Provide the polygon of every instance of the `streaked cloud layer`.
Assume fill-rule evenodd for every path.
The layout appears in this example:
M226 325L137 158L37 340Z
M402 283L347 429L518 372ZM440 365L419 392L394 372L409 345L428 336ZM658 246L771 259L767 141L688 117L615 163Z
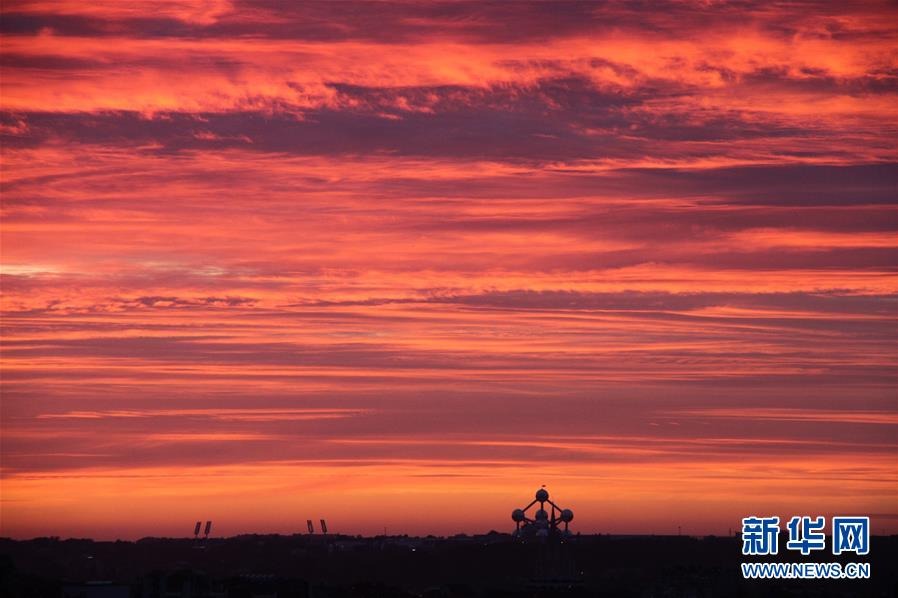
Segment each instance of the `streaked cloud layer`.
M576 509L582 531L724 533L749 514L872 514L875 531L898 531L898 353L898 209L898 18L890 3L387 3L171 2L133 3L46 1L4 2L2 32L2 532L7 535L61 534L112 537L187 533L197 518L214 518L223 532L299 530L305 519L326 516L338 532L501 530L511 510L542 482ZM470 497L481 507L468 511L458 503Z

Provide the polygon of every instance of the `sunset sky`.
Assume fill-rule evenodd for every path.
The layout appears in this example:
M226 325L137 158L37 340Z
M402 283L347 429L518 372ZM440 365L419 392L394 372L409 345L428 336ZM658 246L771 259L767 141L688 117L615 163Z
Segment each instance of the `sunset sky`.
M288 3L271 0L125 2L61 0L3 1L0 25L0 128L2 143L2 467L0 535L118 538L191 534L196 519L213 519L216 534L304 531L306 519L326 518L333 531L349 533L467 533L514 529L509 512L527 503L541 483L576 516L571 529L587 532L725 534L749 515L871 515L874 533L898 533L898 9L895 3L698 2Z

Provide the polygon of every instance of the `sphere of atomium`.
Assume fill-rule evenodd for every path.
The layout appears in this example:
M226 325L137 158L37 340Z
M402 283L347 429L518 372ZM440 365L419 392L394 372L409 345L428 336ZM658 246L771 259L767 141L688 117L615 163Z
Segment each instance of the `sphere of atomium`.
M574 516L573 511L569 509L563 509L561 513L561 520L567 523L571 522Z
M549 493L544 489L540 489L536 492L535 497L537 501L544 502L548 500L549 498Z
M525 517L524 511L521 509L515 509L512 513L512 517L513 521L517 522L521 522L524 521Z
M543 509L539 509L536 513L534 518L538 521L548 520L548 515L547 511Z

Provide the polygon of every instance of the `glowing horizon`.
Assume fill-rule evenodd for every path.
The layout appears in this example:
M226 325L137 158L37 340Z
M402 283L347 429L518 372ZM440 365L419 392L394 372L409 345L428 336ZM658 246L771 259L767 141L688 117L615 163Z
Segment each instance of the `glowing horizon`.
M304 531L306 519L326 518L334 533L470 533L513 529L510 516L542 483L576 515L571 529L587 532L724 534L748 515L871 515L874 534L898 533L898 208L898 12L891 4L835 5L663 3L650 11L634 3L360 3L283 5L263 0L168 2L130 6L104 1L16 0L3 3L0 108L2 211L2 369L0 535L118 538L189 534L196 519L212 519L216 534Z

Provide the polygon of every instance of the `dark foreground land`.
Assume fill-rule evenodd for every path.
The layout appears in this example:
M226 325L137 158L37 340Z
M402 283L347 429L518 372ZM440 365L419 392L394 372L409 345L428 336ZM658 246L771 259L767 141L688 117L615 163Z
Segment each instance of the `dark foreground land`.
M45 538L23 541L0 539L0 595L5 597L92 598L168 597L173 598L218 597L226 598L389 597L642 596L759 596L809 597L826 596L898 596L898 536L872 538L870 555L846 559L815 553L804 561L863 561L871 563L872 580L806 580L772 581L743 580L740 572L741 544L738 538L646 536L574 536L564 543L519 542L509 535L495 533L447 538L249 535L203 541L151 538L130 542L102 542ZM803 558L797 553L780 554L780 560L798 561Z

